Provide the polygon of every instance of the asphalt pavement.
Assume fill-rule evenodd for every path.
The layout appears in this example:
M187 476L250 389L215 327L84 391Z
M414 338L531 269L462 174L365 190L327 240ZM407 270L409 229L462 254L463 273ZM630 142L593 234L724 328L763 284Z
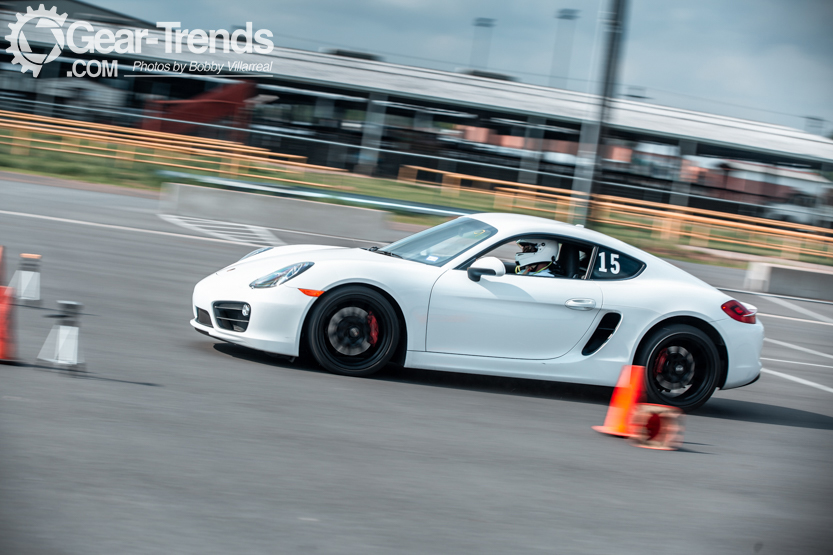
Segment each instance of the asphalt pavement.
M687 417L683 448L675 452L647 451L590 430L604 419L611 389L393 368L369 380L329 375L309 363L287 361L200 336L189 326L191 289L198 280L250 251L258 236L212 234L158 218L156 201L148 195L48 186L0 176L0 239L12 268L19 252L42 254L42 307L16 307L18 348L27 366L0 366L0 554L266 553L512 553L642 554L765 553L823 554L833 552L833 472L833 306L738 294L738 299L758 305L766 330L763 379L748 387L717 393L701 410ZM35 361L52 325L57 299L82 302L81 341L88 372L82 375L57 371ZM744 275L738 270L680 263L686 270L719 287L738 288ZM366 246L350 239L293 234L276 227L269 232L283 243L317 243Z

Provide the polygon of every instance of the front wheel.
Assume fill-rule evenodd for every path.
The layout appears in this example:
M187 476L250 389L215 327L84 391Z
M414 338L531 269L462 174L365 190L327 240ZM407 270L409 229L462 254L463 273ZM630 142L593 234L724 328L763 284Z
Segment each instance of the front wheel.
M347 286L321 298L315 305L310 316L307 332L310 349L315 360L325 369L333 373L352 376L369 376L384 367L392 358L399 340L399 329L397 316L391 305L383 295L371 289L360 286Z
M720 363L719 355L713 341L702 331L691 326L680 324L675 324L655 330L646 340L636 357L635 364L645 367L645 391L648 402L676 407L686 411L691 411L701 406L710 398L717 386Z

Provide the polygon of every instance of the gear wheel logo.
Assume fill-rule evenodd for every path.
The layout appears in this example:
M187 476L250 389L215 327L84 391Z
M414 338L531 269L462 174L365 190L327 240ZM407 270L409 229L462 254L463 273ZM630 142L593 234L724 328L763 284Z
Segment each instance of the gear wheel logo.
M25 73L27 69L31 71L34 77L38 77L43 65L56 59L62 52L64 45L64 36L62 28L68 14L58 15L56 6L47 11L42 3L37 10L27 7L27 14L16 14L17 21L8 24L12 33L4 38L11 44L5 51L14 55L12 63L21 64L21 72ZM35 28L48 29L52 32L55 43L48 54L34 53L24 33L24 26L31 25L36 20Z

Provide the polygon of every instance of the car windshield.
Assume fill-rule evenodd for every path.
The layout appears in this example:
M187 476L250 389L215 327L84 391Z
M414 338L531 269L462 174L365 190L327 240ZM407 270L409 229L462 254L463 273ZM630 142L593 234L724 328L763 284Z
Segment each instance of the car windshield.
M384 251L405 259L435 266L440 266L495 234L497 229L475 219L465 217L456 219L426 230L398 241L384 248Z

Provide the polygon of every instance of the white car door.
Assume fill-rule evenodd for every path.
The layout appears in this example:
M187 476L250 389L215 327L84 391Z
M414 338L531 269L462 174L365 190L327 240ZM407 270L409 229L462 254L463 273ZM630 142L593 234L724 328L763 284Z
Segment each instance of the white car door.
M602 292L596 282L581 280L508 274L500 277L483 276L478 283L470 280L465 270L450 270L439 277L430 296L427 326L426 350L430 352L539 360L558 358L571 350L590 327L602 304Z

